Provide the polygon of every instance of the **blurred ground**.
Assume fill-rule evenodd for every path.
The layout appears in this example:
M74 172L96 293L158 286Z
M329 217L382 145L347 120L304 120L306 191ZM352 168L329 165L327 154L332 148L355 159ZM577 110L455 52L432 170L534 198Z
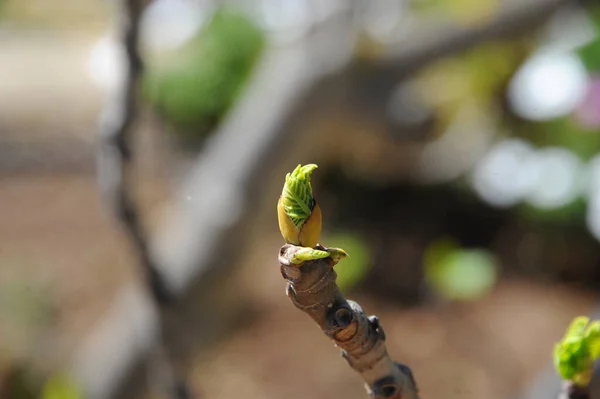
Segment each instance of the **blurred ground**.
M94 175L73 172L60 174L9 174L0 176L0 260L1 265L0 284L6 286L23 280L33 290L50 290L48 300L59 313L55 324L56 333L67 350L74 350L73 344L83 337L105 311L118 287L135 277L135 258L115 223L100 203Z

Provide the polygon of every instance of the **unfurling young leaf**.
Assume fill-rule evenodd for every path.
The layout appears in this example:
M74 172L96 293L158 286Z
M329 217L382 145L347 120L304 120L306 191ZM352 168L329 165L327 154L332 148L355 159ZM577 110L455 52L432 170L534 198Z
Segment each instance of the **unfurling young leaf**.
M293 172L287 174L282 192L277 204L278 220L281 234L287 243L303 247L292 254L292 262L298 265L306 261L331 257L335 263L349 256L342 248L329 248L325 250L314 249L317 245L319 240L322 226L322 217L320 208L313 196L311 181L311 174L317 168L316 164L298 165Z
M282 235L287 243L313 248L317 245L320 236L322 224L321 219L321 211L313 196L310 175L318 166L314 164L309 164L304 166L300 165L291 173L287 174L282 192L277 205L279 227Z
M285 212L292 221L296 227L301 228L311 215L314 202L310 177L312 173L317 167L314 163L303 166L299 164L293 172L287 174L281 198Z

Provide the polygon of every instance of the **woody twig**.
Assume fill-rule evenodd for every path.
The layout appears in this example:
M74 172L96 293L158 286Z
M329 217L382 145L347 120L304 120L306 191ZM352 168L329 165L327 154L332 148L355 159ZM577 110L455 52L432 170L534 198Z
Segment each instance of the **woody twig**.
M278 204L279 223L282 234L288 243L281 248L279 255L282 275L287 282L287 294L294 306L309 315L321 329L342 351L342 355L353 369L360 374L365 383L369 397L383 399L419 399L418 391L410 368L392 360L388 353L385 342L385 333L376 316L366 316L359 304L344 297L336 283L337 276L334 267L339 261L347 256L346 252L338 248L328 248L317 244L321 229L321 212L312 195L310 175L317 165L307 165L303 167L299 165L292 173L287 175L283 191Z

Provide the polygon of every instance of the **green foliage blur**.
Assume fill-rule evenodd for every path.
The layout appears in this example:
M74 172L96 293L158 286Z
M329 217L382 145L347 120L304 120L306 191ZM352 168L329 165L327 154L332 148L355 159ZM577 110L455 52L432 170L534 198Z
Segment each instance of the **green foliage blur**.
M596 38L579 49L578 53L580 58L589 72L600 72L600 6L596 5L591 5L589 8L589 12L590 18L595 25L596 33Z
M5 380L1 381L4 385L0 384L0 397L14 399L83 399L84 396L80 388L68 374L61 372L57 372L46 379L41 377L38 372L35 372L31 366L27 364L13 364L8 373L4 376Z
M39 333L54 322L57 310L51 300L51 295L47 291L46 287L33 286L22 281L14 280L7 284L0 285L0 320L4 321L0 325L0 346L0 356L5 355L10 358L27 356L23 351L33 350Z
M497 276L494 256L487 251L479 249L469 249L461 248L455 240L448 238L441 238L432 242L426 250L424 257L425 278L431 287L437 293L448 299L457 300L474 300L486 294L495 284Z
M456 23L465 26L477 26L485 23L495 16L499 7L499 0L421 0L413 2L412 8L417 12L440 15L451 19Z
M529 49L528 43L524 41L498 41L481 44L461 54L441 59L421 69L415 76L413 81L420 97L435 111L436 117L435 135L443 135L455 121L460 112L468 107L488 117L499 118L499 114L502 110L501 103L503 93L513 74L524 59Z
M53 376L45 383L41 399L83 399L83 396L78 387L71 378L64 374L58 374Z
M342 259L335 269L337 274L337 284L342 292L349 292L360 283L367 274L371 266L370 260L371 256L368 246L360 236L349 233L330 234L323 240L328 246L342 248L349 254L349 258Z
M210 22L191 40L176 50L161 56L161 61L149 65L144 84L145 93L149 101L164 119L177 132L191 138L203 136L216 126L233 104L244 87L265 44L265 34L247 17L242 14L225 10L218 10Z

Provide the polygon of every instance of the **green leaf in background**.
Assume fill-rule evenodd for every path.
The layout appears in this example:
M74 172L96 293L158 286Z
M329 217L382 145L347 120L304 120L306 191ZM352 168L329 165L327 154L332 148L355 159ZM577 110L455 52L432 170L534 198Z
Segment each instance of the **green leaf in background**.
M457 116L466 106L483 111L487 117L495 115L498 111L498 95L504 91L504 87L509 81L514 71L522 61L524 49L526 44L519 42L498 41L481 44L466 52L450 57L443 58L420 70L413 79L413 83L418 94L431 107L435 110L438 127L444 133L455 120Z
M588 71L593 72L600 72L600 35L599 37L587 44L578 49L577 54L578 52L579 57Z
M584 128L573 117L566 117L553 120L539 125L539 132L536 138L536 142L540 147L553 145L563 147L571 150L583 159L587 160L597 155L600 150L600 135L595 131Z
M550 209L545 209L537 207L525 202L521 203L517 208L517 214L525 220L530 220L535 222L548 223L552 225L573 224L581 224L585 223L585 216L587 208L587 201L582 196L569 203L561 207Z
M346 258L336 266L337 280L337 284L342 292L348 292L364 279L371 266L370 260L371 256L369 248L363 238L357 235L351 234L333 234L327 236L323 241L332 246L343 248L350 256Z
M474 26L481 25L486 23L497 14L499 4L499 0L422 0L413 2L414 11L426 13L435 13L440 15L449 16L452 20L460 25L467 26Z
M57 374L49 379L44 386L41 399L83 399L83 396L79 388L71 378L65 374Z
M13 399L39 399L40 395L40 388L38 380L32 371L30 367L22 363L13 362L12 364L7 365L6 369L1 371L3 372L0 388L0 394L3 399L5 397Z
M19 358L34 355L36 346L41 335L51 326L57 315L57 310L49 287L19 279L11 279L0 285L0 333L0 355L10 358Z
M600 322L596 321L590 323L590 319L584 316L580 316L575 318L567 329L564 336L561 341L556 344L554 350L554 361L555 367L559 375L565 380L581 386L587 386L590 381L595 360L600 356Z
M447 255L459 249L460 247L457 241L451 237L442 237L432 242L425 251L423 258L423 262L426 270L426 274L435 274L435 270Z
M149 63L147 73L144 80L144 91L151 104L156 108L166 121L174 126L177 132L194 137L203 135L212 129L224 116L236 99L249 77L265 43L265 35L254 23L251 19L242 14L225 10L218 10L212 19L195 37L178 49L167 54L162 54L159 61Z
M497 279L496 262L490 251L478 249L463 249L451 238L442 238L433 242L427 249L424 255L425 278L433 289L439 294L446 298L456 300L474 300L484 295L492 289Z
M579 48L578 53L580 58L588 71L593 72L600 72L600 6L593 4L588 4L588 14L596 29L596 35L595 39Z

